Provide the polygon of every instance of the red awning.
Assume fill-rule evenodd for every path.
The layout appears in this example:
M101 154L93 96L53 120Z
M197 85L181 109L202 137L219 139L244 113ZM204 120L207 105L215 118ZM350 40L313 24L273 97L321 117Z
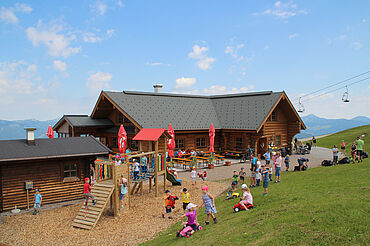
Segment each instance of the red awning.
M144 128L140 130L140 132L132 139L135 140L153 141L157 141L165 132L165 135L169 137L168 133L167 133L165 128Z

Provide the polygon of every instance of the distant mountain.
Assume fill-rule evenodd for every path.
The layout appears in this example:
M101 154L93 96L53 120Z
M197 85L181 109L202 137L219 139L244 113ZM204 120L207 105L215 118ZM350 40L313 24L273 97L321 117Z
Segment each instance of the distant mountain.
M15 139L25 139L26 137L26 131L23 129L26 127L34 127L38 130L35 131L35 138L47 138L46 134L48 126L50 125L54 126L53 125L59 120L57 119L45 121L40 121L33 119L29 119L31 120L20 120L12 121L4 120L0 120L0 140Z
M298 138L304 138L321 135L334 133L351 128L370 124L370 118L363 116L358 116L352 119L330 119L322 118L312 114L301 117L307 128L307 130L302 131L301 134L297 135Z

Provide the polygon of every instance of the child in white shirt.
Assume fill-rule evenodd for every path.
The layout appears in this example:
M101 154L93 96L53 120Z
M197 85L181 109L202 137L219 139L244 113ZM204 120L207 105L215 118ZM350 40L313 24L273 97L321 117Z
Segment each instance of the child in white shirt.
M197 173L194 167L191 172L192 184L193 185L197 184L196 183L196 175Z

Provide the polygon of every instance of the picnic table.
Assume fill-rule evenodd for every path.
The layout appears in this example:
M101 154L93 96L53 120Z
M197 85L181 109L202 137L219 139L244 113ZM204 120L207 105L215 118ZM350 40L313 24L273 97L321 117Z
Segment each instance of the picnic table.
M173 157L172 160L176 162L178 165L182 165L183 167L184 170L188 164L189 166L189 163L192 161L189 159L185 158L181 158Z

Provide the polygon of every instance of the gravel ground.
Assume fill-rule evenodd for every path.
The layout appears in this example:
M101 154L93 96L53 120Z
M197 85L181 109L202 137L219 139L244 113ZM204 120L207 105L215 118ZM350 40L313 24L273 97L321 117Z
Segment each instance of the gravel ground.
M223 180L228 178L232 178L234 170L239 172L242 166L244 169L247 173L248 176L250 172L249 170L250 168L250 162L248 161L245 163L241 163L237 160L231 160L233 165L229 166L220 166L213 169L207 170L208 175L207 180ZM309 168L316 167L321 165L322 160L327 159L332 159L332 152L330 149L319 147L313 147L310 154L304 155L292 155L291 158L289 171L293 171L295 165L298 165L297 158L304 157L309 159ZM192 178L189 171L183 172L179 171L178 175L180 179L184 179L184 178L188 179ZM285 165L283 165L282 170L285 170ZM262 160L262 165L264 162ZM198 172L201 170L197 170Z

